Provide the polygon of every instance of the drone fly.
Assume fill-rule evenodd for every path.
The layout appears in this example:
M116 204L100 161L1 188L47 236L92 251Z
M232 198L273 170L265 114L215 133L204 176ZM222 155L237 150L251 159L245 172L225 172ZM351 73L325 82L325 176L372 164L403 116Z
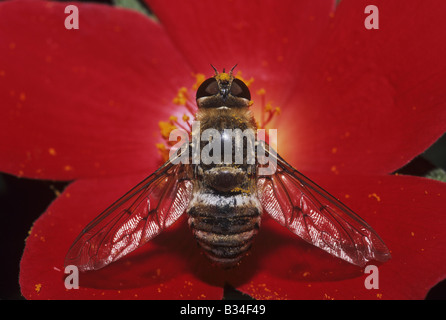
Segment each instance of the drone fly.
M291 166L266 143L256 142L255 156L260 153L273 159L274 171L271 175L261 170L265 165L257 161L248 161L248 144L244 139L240 148L235 143L228 152L245 151L243 159L236 164L224 162L214 163L199 161L178 162L172 157L157 170L113 204L86 226L71 246L65 260L65 265L76 265L82 271L99 269L121 258L149 241L173 224L185 212L188 217L188 224L201 249L212 262L224 268L237 266L241 260L249 251L261 224L262 214L268 214L279 223L304 240L337 257L361 267L371 260L384 262L390 258L389 250L379 236L364 220L326 191ZM199 133L212 128L224 137L228 129L257 132L256 120L250 110L251 96L247 84L233 76L233 69L228 73L219 73L214 67L215 75L201 83L195 96L198 108L195 118L200 124ZM191 150L187 147L181 156L192 157ZM208 146L209 142L201 143L199 151ZM237 140L233 135L229 140Z

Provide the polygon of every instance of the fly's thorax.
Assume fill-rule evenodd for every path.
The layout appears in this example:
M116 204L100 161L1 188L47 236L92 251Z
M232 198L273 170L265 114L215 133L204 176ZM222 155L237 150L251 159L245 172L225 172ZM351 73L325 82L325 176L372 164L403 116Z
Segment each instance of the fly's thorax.
M200 139L198 151L201 157L200 163L204 170L208 170L217 165L242 165L247 171L247 164L255 164L256 123L251 113L248 108L236 109L225 108L223 109L211 109L199 110L196 116L197 125L192 133L193 139Z
M243 129L241 130L250 129L255 130L257 126L254 117L252 113L248 107L232 108L224 106L219 107L206 109L199 109L196 115L196 121L200 121L201 125L201 131L211 128L217 129Z

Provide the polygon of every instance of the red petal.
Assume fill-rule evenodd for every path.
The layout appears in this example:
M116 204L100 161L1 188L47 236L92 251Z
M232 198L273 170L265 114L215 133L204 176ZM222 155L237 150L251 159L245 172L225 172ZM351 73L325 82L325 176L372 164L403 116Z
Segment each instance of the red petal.
M66 290L64 283L65 278L63 262L69 247L83 227L105 208L144 177L140 175L109 179L77 181L70 185L62 194L34 224L27 241L20 267L20 283L23 296L28 299L171 299L221 299L223 294L222 288L213 286L205 282L193 273L195 266L190 263L204 264L194 239L184 220L175 224L168 230L145 246L113 264L98 271L83 273L79 275L80 289Z
M253 92L263 87L267 92L267 98L277 105L281 105L292 89L290 85L294 80L302 62L301 58L307 54L329 22L329 15L334 8L334 1L279 1L271 0L259 2L254 0L229 2L219 1L210 4L205 1L176 1L174 5L158 0L147 0L148 4L189 63L198 71L209 74L213 73L208 64L212 64L220 70L224 68L229 69L238 63L236 71L240 70L247 79L254 77Z
M324 252L305 243L266 216L259 234L254 244L251 255L245 259L239 268L226 271L211 267L206 259L200 254L192 235L184 220L175 224L150 243L104 269L80 275L81 290L66 290L64 286L63 259L73 240L83 227L105 207L143 178L139 176L97 181L78 181L69 186L34 225L28 238L21 264L20 283L24 297L31 299L183 299L221 299L223 283L228 282L256 298L263 299L322 299L326 298L347 299L407 299L422 299L433 285L445 278L444 266L446 257L440 254L446 244L444 232L446 221L438 209L443 205L446 193L446 185L435 181L405 176L345 176L339 177L315 175L311 177L358 212L382 237L392 252L392 259L379 267L379 290L367 290L364 286L365 276L361 269L335 258Z
M0 4L0 79L0 95L2 102L0 113L0 154L0 169L8 173L35 178L64 179L107 175L146 170L159 159L155 143L158 136L158 121L166 119L172 113L168 108L179 87L192 80L189 70L160 26L139 13L107 6L78 3L80 21L78 30L67 30L64 26L66 4L36 1L8 1Z
M283 109L283 126L290 129L286 133L280 132L283 140L292 135L296 141L285 156L298 167L304 170L336 171L341 173L362 172L389 173L401 167L426 149L446 131L446 96L444 88L446 81L446 43L438 40L446 36L446 22L444 15L446 5L444 1L421 2L417 1L374 1L373 5L379 9L379 30L366 30L364 21L369 14L364 14L364 10L370 1L343 0L337 9L329 30L306 59L304 66L298 73L298 83L287 107Z
M446 245L446 237L444 231L446 227L446 220L441 211L446 197L446 184L431 180L407 176L344 176L340 179L313 173L311 177L353 209L374 228L391 250L392 258L384 264L378 265L379 289L366 289L364 284L368 275L360 268L335 258L324 252L300 240L291 233L283 233L281 227L271 219L265 219L257 240L253 249L253 259L258 261L259 269L248 282L242 285L239 289L258 299L424 299L430 288L446 277L446 256L441 253Z

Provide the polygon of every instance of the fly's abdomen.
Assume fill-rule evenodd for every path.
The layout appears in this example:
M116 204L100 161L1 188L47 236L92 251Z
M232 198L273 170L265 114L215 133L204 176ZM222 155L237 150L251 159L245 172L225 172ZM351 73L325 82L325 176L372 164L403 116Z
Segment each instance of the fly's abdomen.
M215 193L208 193L200 192L195 194L188 211L189 219L189 224L198 243L210 259L214 262L223 267L231 267L237 265L240 260L248 253L254 238L260 226L260 219L261 209L259 201L254 197L248 194L241 193L232 195Z

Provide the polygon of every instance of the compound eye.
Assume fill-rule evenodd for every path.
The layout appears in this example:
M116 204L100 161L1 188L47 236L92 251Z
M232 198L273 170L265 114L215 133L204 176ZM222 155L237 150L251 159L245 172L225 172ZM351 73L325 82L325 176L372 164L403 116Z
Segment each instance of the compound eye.
M217 81L215 78L209 78L202 83L198 89L196 95L196 99L203 98L201 97L211 96L215 95L219 93L219 89Z
M233 79L231 87L231 95L235 96L236 97L244 98L248 100L251 100L251 97L250 92L248 88L244 82L240 80L235 78L236 79Z

